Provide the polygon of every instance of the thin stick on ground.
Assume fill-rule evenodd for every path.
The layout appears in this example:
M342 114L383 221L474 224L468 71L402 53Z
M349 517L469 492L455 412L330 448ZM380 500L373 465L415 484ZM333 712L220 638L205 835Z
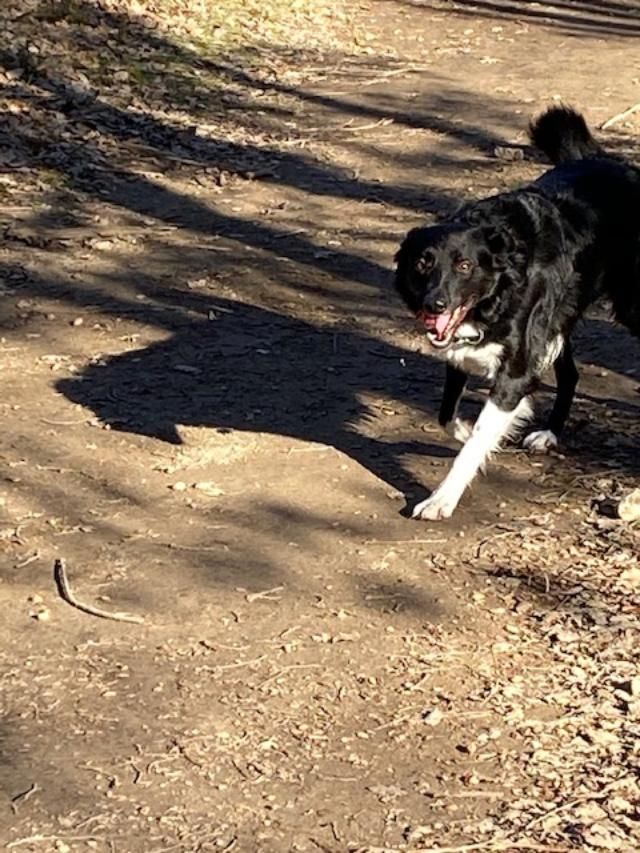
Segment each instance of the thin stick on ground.
M584 802L590 800L600 801L606 798L609 792L619 785L619 780L615 780L606 786L600 791L596 792L591 791L568 802L563 803L541 814L536 816L525 825L524 830L527 831L535 825L552 816L566 810L571 809Z
M393 119L389 119L385 118L378 121L358 126L352 126L347 123L339 128L340 130L355 133L377 128L377 127L386 126L393 123Z
M615 123L624 119L630 116L636 112L640 111L640 101L625 110L615 115L608 119L600 126L600 130L604 131L610 127Z
M18 803L27 801L32 795L40 790L40 789L37 783L32 783L28 789L18 794L11 798L11 808L15 815L18 811Z
M271 589L246 594L246 599L250 604L258 600L277 601L280 599L273 596L278 592L283 590L284 586L278 586Z
M538 851L542 853L571 853L571 847L546 845L527 840L511 841L504 839L490 839L485 842L479 842L464 844L456 846L422 848L418 849L411 848L407 853L471 853L471 851L487 851L487 853L512 853L512 851ZM376 848L369 848L366 853L375 853Z
M61 597L69 604L85 613L101 618L138 624L144 624L144 618L139 616L122 612L111 612L82 602L77 599L71 589L67 577L65 564L64 560L57 558L54 563L54 578Z
M76 836L35 834L27 837L20 838L10 842L6 845L6 849L12 849L27 844L32 845L38 843L55 842L94 841L99 840L99 837L95 835L80 835Z
M448 541L446 538L437 538L433 539L387 539L383 540L379 539L369 539L364 542L365 545L384 545L391 544L400 545L404 544L409 545L432 544L442 544Z
M481 843L477 843L453 847L431 848L426 848L419 853L470 853L470 851L488 851L488 853L498 853L499 850L503 853L511 853L511 851L540 851L540 853L570 853L570 847L556 847L538 844L534 842L518 841L520 842Z

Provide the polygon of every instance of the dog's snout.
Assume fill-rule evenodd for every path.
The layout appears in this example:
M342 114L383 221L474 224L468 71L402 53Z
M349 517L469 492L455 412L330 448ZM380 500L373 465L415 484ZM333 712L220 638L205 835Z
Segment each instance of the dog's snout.
M427 298L424 302L424 308L427 313L432 314L442 314L446 310L446 306L445 302L440 299L433 299Z

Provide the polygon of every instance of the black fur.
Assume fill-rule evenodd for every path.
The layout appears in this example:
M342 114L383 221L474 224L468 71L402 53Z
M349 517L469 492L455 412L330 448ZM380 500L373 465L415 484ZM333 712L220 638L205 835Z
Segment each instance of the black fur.
M395 286L410 310L425 322L432 342L456 369L448 372L440 422L450 423L465 383L460 373L475 361L480 372L488 372L493 381L491 399L501 411L510 411L537 387L542 373L554 360L559 393L547 427L557 436L566 421L578 376L568 343L574 325L588 306L601 296L610 299L616 319L640 336L640 172L628 163L607 154L593 138L582 116L569 108L555 106L542 115L530 127L531 141L557 165L527 187L468 204L444 223L410 231L398 251ZM455 326L465 311L464 326Z

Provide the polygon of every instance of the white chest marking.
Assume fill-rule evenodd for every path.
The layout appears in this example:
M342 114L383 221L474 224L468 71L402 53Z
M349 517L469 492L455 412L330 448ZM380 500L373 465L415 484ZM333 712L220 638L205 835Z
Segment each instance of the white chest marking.
M489 379L494 378L502 361L504 350L503 344L489 343L481 346L457 346L447 353L447 360L463 372L476 374Z
M490 379L494 379L501 364L504 353L504 346L495 342L483 345L475 346L458 345L446 353L447 360L459 369L467 373L472 373ZM552 366L563 350L565 342L564 337L559 334L548 344L545 354L537 367L540 373Z

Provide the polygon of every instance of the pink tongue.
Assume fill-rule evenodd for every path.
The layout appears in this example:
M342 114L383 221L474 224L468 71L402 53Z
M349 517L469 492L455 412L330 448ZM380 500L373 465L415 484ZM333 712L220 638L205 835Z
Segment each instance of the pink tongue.
M451 320L451 316L452 316L450 312L446 312L441 314L437 315L435 322L435 331L440 338L445 332Z

